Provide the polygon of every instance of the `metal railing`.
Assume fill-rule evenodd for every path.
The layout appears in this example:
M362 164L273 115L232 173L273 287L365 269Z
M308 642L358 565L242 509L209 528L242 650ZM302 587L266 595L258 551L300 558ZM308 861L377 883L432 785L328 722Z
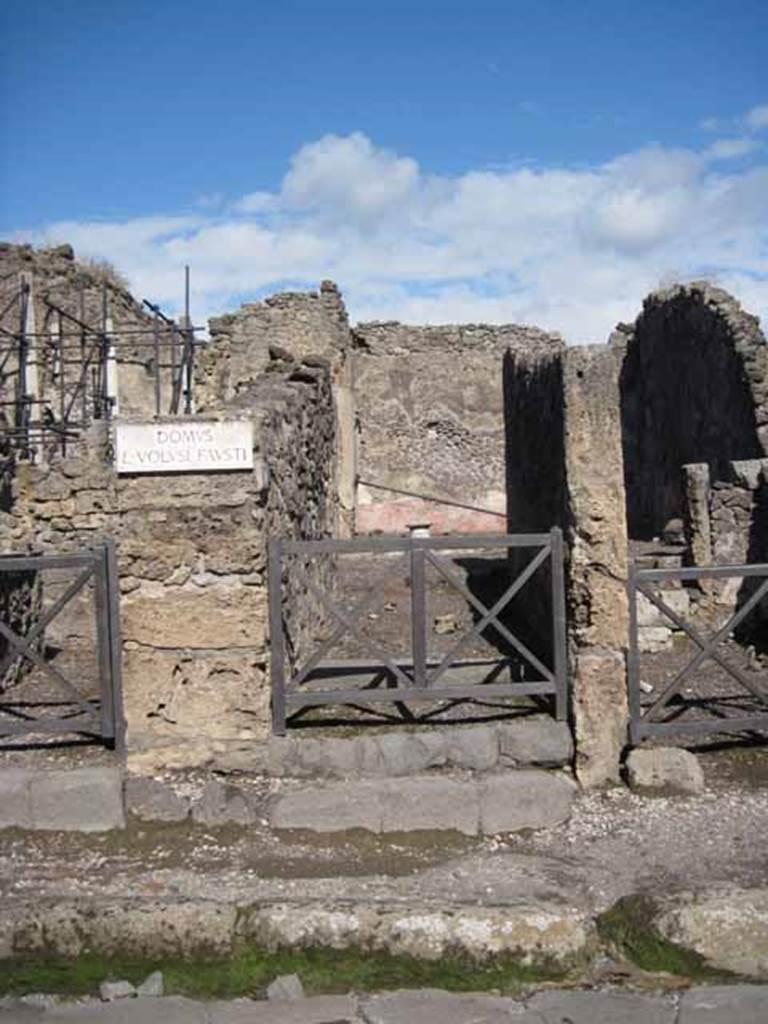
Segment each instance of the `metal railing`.
M393 703L553 695L555 716L562 720L567 716L567 669L563 539L559 527L545 534L458 535L439 537L384 537L306 541L271 538L269 546L270 667L274 732L284 733L288 714L319 705ZM402 561L388 565L369 593L351 612L304 564L317 556L392 555L406 555L410 585L411 657L399 657L363 631L360 625L388 576L401 570ZM544 567L549 567L550 641L552 665L545 664L500 616ZM476 617L473 625L455 640L441 657L429 657L426 572L428 567L461 596ZM457 576L452 561L443 556L449 552L497 551L520 553L527 548L534 554L519 572L507 557L505 587L488 606ZM331 633L303 657L287 649L286 604L290 602L290 589L298 584L317 610L334 626ZM508 657L460 659L461 652L490 628L504 641L517 662L537 677L497 683L498 676L513 660ZM370 658L363 662L331 660L328 656L346 634L354 638ZM446 681L450 668L462 668L462 680ZM363 679L362 685L347 685L354 678Z
M628 581L630 636L627 676L631 743L638 743L647 737L680 734L730 733L768 729L768 670L759 672L756 679L728 660L722 649L723 645L768 596L768 564L656 569L640 569L631 562ZM671 608L657 592L657 584L729 578L756 580L756 586L724 624L708 636L703 636L700 626ZM647 599L669 623L692 641L698 650L664 685L660 692L646 699L641 686L641 657L639 641L638 595ZM695 674L707 660L714 662L724 675L738 684L742 692L746 691L762 710L746 715L716 713L704 718L685 717L694 705L716 705L717 698L684 699L681 694L684 684L695 681Z
M110 293L106 281L102 282L98 323L88 323L86 289L82 286L74 293L75 309L68 309L46 298L34 299L31 277L24 274L0 311L0 414L0 439L26 459L39 447L50 445L65 451L94 420L111 419L119 404L118 367L127 362L144 361L154 377L154 415L193 413L193 384L196 346L203 344L194 337L201 328L192 326L189 314L189 271L185 267L185 311L181 325L163 313L157 305L143 299L149 314L137 315L135 326L113 326L110 315ZM35 305L45 313L46 330L35 330ZM2 323L16 324L13 330Z
M99 737L105 744L119 750L123 750L125 729L122 702L118 575L114 543L109 541L94 549L71 554L49 555L0 555L0 589L13 588L20 577L35 578L45 591L44 573L48 570L74 570L76 576L46 609L43 600L25 619L23 628L19 628L18 616L0 618L0 633L5 649L0 666L0 680L6 679L15 662L20 663L44 682L48 690L41 696L19 695L26 685L24 680L0 694L0 736L20 736L32 734L82 734ZM73 678L56 665L46 650L46 631L88 585L92 586L94 601L96 679ZM60 708L59 713L35 714L36 708ZM94 689L94 683L99 697L88 696L83 689Z

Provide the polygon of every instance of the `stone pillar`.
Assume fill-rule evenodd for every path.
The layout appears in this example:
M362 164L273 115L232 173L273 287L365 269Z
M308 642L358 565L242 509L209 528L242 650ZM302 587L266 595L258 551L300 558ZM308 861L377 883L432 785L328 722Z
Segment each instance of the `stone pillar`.
M618 379L621 353L607 346L569 347L563 354L563 372L566 493L570 555L569 571L570 634L577 777L583 786L591 788L619 781L619 758L627 740L626 649L628 640L627 565L627 534Z
M712 561L712 545L710 511L710 472L708 463L683 465L685 502L684 515L685 535L692 564L696 566L709 566Z

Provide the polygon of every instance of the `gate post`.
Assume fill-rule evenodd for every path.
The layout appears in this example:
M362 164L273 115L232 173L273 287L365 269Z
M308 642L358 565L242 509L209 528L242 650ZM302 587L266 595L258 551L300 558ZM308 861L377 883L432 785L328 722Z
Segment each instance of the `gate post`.
M125 740L126 726L122 687L122 645L120 625L120 593L115 540L109 537L105 543L104 558L106 573L107 599L109 635L114 749L121 754L125 752Z
M280 538L271 537L268 542L268 598L269 620L269 658L273 731L277 735L284 735L286 731L285 670L285 650L282 611L282 560L283 546Z
M566 615L564 577L564 555L562 530L558 527L553 527L550 532L550 557L553 625L553 652L556 693L555 698L556 720L565 721L568 715L567 650Z
M634 558L629 558L627 586L629 617L629 646L627 658L627 674L629 721L629 739L632 744L638 743L639 737L639 728L641 716L639 678L638 626L637 603L637 569Z
M425 555L424 549L420 546L415 546L420 542L411 540L410 564L412 627L413 682L416 687L424 687L426 683L426 650L427 646L426 625L426 588Z

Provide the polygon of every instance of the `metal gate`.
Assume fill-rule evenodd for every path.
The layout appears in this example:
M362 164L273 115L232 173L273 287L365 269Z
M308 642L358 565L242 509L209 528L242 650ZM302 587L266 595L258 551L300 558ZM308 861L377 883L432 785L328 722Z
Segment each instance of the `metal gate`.
M283 734L288 714L318 705L394 703L407 707L409 702L552 695L556 718L563 720L567 714L567 664L562 532L556 528L545 534L458 535L435 537L384 537L308 541L272 539L269 546L270 665L274 732ZM385 579L400 569L405 558L410 594L410 657L400 657L366 635L361 624L373 601L370 595L350 609L327 582L330 574L317 571L318 558L367 554L390 562L370 590L374 598ZM449 649L436 658L429 651L426 570L438 574L443 586L457 591L475 617L475 622L452 642ZM507 569L503 589L487 604L460 579L448 553L501 552ZM546 621L550 665L534 652L500 616L525 588ZM489 661L459 657L469 644L491 627L513 653L519 677L501 682L513 659L501 656ZM332 630L321 642L311 642L298 651L296 618L303 608L325 616ZM366 653L364 662L328 658L345 635L354 637ZM452 669L459 669L459 679L446 679Z
M630 636L628 667L628 691L630 718L630 740L634 745L647 737L680 734L734 733L755 730L768 730L768 670L758 665L754 670L746 671L732 662L723 648L731 636L768 597L768 564L730 566L653 569L640 569L631 562L628 584ZM659 692L644 692L641 677L641 654L639 640L639 595L648 601L668 623L689 639L697 650L688 661L672 671L672 678L665 680ZM731 578L740 579L749 584L737 610L708 636L702 634L700 625L671 608L659 594L660 585ZM700 682L699 673L706 662L713 662L720 671L719 676L738 683L737 700L698 693L694 698L683 695L684 685ZM740 709L747 694L750 713L745 714ZM702 710L705 716L692 717L691 711Z
M122 751L125 734L122 700L118 578L114 542L108 541L99 547L67 555L0 555L0 590L3 606L0 622L0 643L4 649L0 662L0 737L45 734L83 734L100 738L106 745ZM65 670L56 663L67 651L50 649L49 634L78 601L75 613L84 626L87 665L75 663L75 670ZM51 598L46 606L46 591Z

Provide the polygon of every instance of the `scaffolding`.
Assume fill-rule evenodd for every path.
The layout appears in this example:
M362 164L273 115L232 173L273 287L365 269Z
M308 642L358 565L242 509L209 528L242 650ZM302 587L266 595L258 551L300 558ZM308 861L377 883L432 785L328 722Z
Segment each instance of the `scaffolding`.
M76 291L76 309L67 309L45 297L35 298L33 276L21 272L0 305L0 448L24 459L35 459L58 450L64 453L95 420L109 421L120 412L120 364L142 362L154 381L154 399L146 404L148 415L190 415L194 410L193 390L196 347L203 343L196 335L203 328L192 326L189 311L189 267L185 269L185 311L180 323L165 314L159 306L145 299L133 312L138 326L115 325L112 318L110 289L106 281L101 282L99 323L88 323L86 288L82 283ZM45 330L36 330L35 309L44 311Z

